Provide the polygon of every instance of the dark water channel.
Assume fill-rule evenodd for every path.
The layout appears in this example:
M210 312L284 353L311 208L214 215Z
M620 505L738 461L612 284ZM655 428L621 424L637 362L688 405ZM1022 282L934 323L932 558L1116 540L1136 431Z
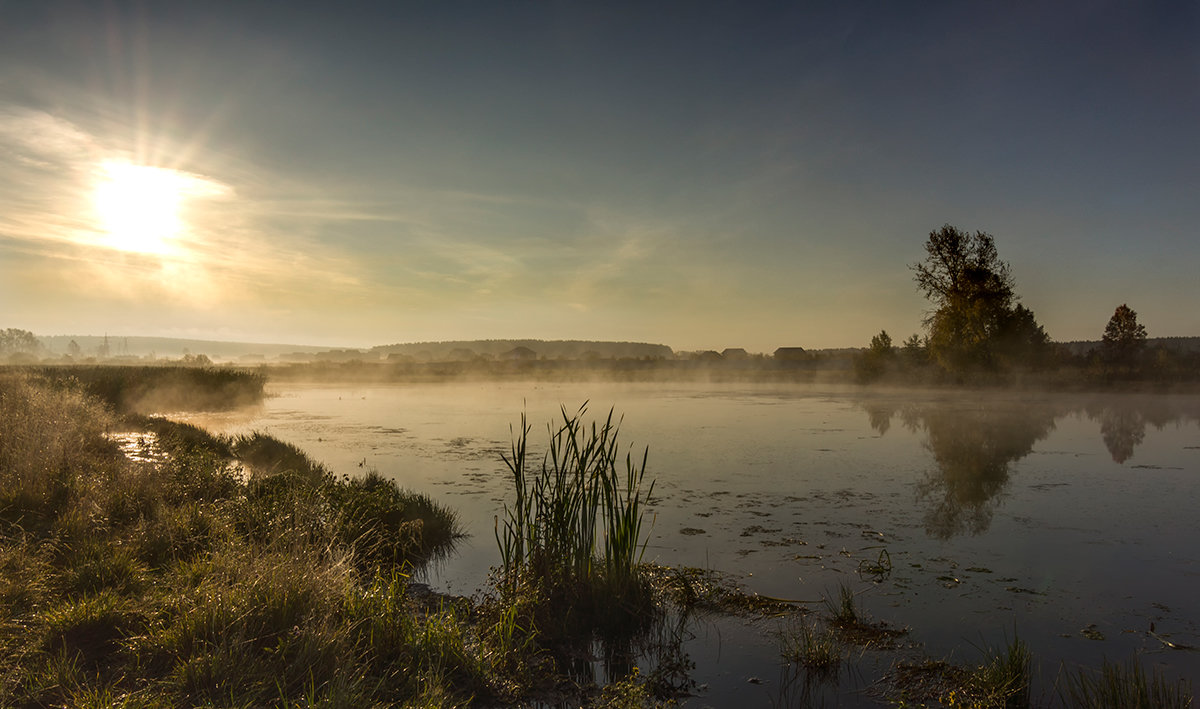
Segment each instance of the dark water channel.
M620 440L638 450L649 446L649 476L657 480L647 560L726 571L753 593L816 602L847 585L870 616L910 630L897 651L856 651L835 677L818 682L780 660L777 634L784 620L710 617L689 624L685 647L699 688L687 706L876 704L872 686L894 661L925 657L980 663L984 647L1002 645L1016 634L1031 647L1036 663L1034 698L1049 697L1059 669L1134 658L1200 687L1200 652L1171 650L1160 639L1200 647L1200 396L1125 396L877 391L798 386L475 383L367 387L299 386L284 388L257 410L197 422L224 432L265 431L299 446L340 473L373 468L458 510L471 537L427 579L435 588L467 595L483 584L488 568L498 562L492 523L511 493L500 456L524 408L539 442L561 404L573 410L587 399L595 416L613 407L624 417ZM884 551L892 564L889 574L863 572Z

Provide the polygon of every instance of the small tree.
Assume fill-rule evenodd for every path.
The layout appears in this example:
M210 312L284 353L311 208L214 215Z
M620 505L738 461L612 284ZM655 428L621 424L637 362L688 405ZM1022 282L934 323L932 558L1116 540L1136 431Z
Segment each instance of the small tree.
M886 330L882 330L879 334L872 337L869 348L870 352L875 355L882 357L889 357L893 355L894 351L892 341Z
M903 344L902 351L904 359L907 365L914 366L921 364L926 361L926 357L925 344L919 334L913 333L910 337L905 340Z
M1133 365L1144 348L1147 337L1147 332L1144 326L1137 322L1137 314L1125 304L1118 306L1106 326L1102 339L1102 346L1105 357L1110 363L1127 366Z
M854 363L856 376L859 381L865 383L879 378L885 373L889 365L895 358L895 352L890 335L884 329L878 334L873 336L866 351L856 356Z

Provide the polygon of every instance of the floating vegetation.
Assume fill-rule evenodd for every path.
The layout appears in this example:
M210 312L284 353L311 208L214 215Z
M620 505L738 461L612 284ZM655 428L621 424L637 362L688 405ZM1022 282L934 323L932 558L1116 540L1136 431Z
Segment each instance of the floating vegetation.
M1009 586L1004 589L1010 593L1023 594L1038 595L1042 596L1046 595L1044 592L1017 586Z
M690 567L670 567L648 564L641 567L652 584L658 597L684 612L705 612L748 615L766 615L773 616L794 613L797 606L819 603L817 600L784 599L747 592L737 584L732 577L715 570Z
M938 702L941 706L978 708L1005 707L1030 707L1032 657L1026 645L1017 638L1002 649L987 649L985 663L972 667L957 666L942 660L925 659L919 662L897 662L878 684L875 690L892 704L925 706L930 702Z
M882 548L879 552L877 559L873 562L865 559L860 561L858 565L857 570L860 576L870 576L874 582L881 582L887 578L891 574L893 567L891 557L886 548Z

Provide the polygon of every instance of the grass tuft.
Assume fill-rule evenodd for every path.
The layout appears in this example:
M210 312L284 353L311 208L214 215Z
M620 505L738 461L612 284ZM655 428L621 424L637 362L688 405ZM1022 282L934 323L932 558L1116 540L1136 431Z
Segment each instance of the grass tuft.
M1064 685L1060 692L1062 700L1071 706L1101 709L1114 709L1126 707L1151 707L1169 709L1177 708L1181 709L1193 706L1193 695L1190 681L1169 682L1157 668L1148 674L1136 659L1126 664L1114 663L1105 660L1099 670L1081 669L1073 673L1066 673Z
M819 629L815 624L799 619L793 619L782 627L779 635L780 653L785 661L798 664L818 676L831 676L838 671L845 654L838 640L837 633L831 628Z

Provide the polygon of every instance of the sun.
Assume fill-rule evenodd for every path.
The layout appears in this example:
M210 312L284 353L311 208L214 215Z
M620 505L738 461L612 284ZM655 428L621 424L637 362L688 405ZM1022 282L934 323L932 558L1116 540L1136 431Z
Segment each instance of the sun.
M94 191L94 205L101 230L105 233L107 245L120 250L150 254L164 254L172 250L173 243L184 229L181 208L184 198L190 190L189 179L186 174L171 169L131 164L126 162L107 162L101 163Z

